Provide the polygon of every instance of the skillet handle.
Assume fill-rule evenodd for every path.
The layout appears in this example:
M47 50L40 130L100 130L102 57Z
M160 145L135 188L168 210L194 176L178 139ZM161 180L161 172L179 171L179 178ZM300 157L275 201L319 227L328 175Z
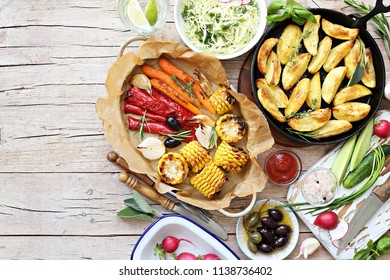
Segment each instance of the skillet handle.
M385 13L390 11L390 4L389 6L385 6L383 3L383 0L377 0L374 8L367 14L363 16L358 16L354 14L350 15L349 16L356 20L354 22L352 25L352 27L357 28L361 28L361 27L366 29L366 25L369 20L376 15L380 13Z

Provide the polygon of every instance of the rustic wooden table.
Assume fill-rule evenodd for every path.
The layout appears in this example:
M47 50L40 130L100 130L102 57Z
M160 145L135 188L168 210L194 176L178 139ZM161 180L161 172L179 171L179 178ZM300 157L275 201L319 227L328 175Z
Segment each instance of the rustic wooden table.
M0 259L128 259L134 244L150 223L142 220L122 220L115 215L124 206L122 201L130 196L131 191L117 180L116 176L120 169L105 159L111 148L103 137L102 124L95 113L95 101L106 94L104 83L108 69L117 57L121 44L135 33L125 29L118 16L116 0L71 0L53 1L45 0L19 1L1 0L0 5L0 193ZM323 146L292 148L303 160L303 167L305 171L334 146ZM235 234L236 218L227 218L215 211L214 217L230 234L226 243L241 257L245 259L237 244ZM232 85L237 86L240 69L248 54L223 62ZM171 13L165 26L155 34L157 38L180 41L173 20L173 0L171 0ZM268 184L258 197L285 200L287 188ZM316 0L318 6L339 10L344 6L342 1ZM250 198L234 199L231 208L232 212L246 206ZM322 247L310 259L332 259L331 255ZM300 223L300 241L313 235L304 224ZM383 44L370 24L369 28L383 51ZM298 1L309 7L316 7L314 1ZM128 48L136 53L139 42ZM261 165L268 153L258 157ZM298 253L298 246L289 258L294 258ZM382 102L382 107L389 109L389 103ZM385 63L388 71L389 61L384 54ZM272 149L282 148L276 144Z

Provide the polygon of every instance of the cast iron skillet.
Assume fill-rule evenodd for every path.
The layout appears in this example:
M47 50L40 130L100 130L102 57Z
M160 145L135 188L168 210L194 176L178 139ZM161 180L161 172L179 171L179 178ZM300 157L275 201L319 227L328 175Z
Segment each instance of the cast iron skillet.
M334 144L345 140L362 130L372 117L373 118L379 107L384 93L385 81L385 68L383 58L380 50L374 39L366 29L366 24L368 20L376 14L390 11L390 6L386 7L383 4L383 0L377 0L375 8L368 14L363 17L355 15L346 15L340 12L328 9L319 8L309 9L314 15L321 15L321 19L324 18L333 23L342 25L346 27L355 28L359 28L359 36L365 44L366 48L370 48L372 53L376 75L376 87L370 90L374 93L370 96L361 98L353 101L368 103L371 107L370 114L360 121L352 123L353 128L346 132L332 137L320 139L314 139L308 138L304 139L295 134L291 134L287 129L289 127L287 123L281 123L273 118L262 106L257 96L256 79L264 76L259 72L257 65L257 55L262 44L269 38L274 37L279 38L283 30L289 23L293 23L290 19L273 25L266 31L258 43L256 47L251 65L251 77L252 91L256 104L260 108L270 124L283 135L289 139L302 143L311 145L330 144ZM327 73L321 68L321 82L323 81ZM343 41L332 38L333 43L332 47ZM348 80L345 78L339 89L339 90L346 86ZM325 34L320 27L319 37L321 41ZM322 100L322 109L326 106L332 107L332 103L328 105ZM309 108L304 104L300 111L308 110ZM311 78L312 75L306 72L303 77ZM299 53L307 52L303 45ZM291 95L291 91L287 91L287 96ZM344 62L340 62L340 65Z

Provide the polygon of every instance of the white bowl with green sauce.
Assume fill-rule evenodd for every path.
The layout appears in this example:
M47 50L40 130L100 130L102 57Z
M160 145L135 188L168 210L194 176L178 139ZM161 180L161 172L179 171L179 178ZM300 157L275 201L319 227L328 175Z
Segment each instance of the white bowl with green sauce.
M221 60L225 60L237 57L243 55L253 48L260 39L265 29L266 25L267 8L265 0L252 0L247 4L237 5L241 2L249 2L247 1L231 1L227 3L223 3L219 0L210 0L206 1L200 0L176 0L174 10L175 24L178 32L181 38L188 47L195 51L208 53L215 56Z

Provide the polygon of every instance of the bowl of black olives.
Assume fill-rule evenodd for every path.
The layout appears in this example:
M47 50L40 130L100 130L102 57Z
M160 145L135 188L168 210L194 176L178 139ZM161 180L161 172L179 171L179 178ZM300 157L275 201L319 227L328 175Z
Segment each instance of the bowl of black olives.
M252 210L244 216L239 218L237 222L236 231L237 241L240 248L247 257L254 260L259 259L280 260L285 258L293 251L297 244L299 235L299 228L298 221L294 213L288 208L283 207L281 202L275 200L265 199L256 202Z

